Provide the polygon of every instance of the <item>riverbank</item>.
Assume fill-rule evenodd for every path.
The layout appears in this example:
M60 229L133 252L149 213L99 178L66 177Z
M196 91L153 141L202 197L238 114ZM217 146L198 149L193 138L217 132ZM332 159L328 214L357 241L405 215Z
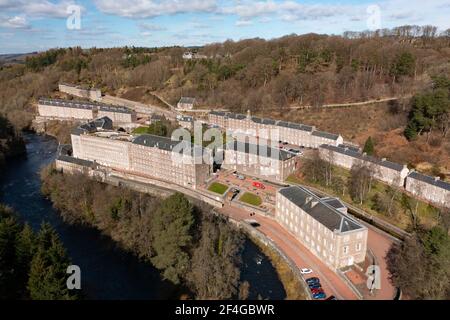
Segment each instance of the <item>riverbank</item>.
M240 231L229 225L223 218L219 218L207 213L211 208L206 205L194 206L181 194L176 194L164 200L124 188L107 185L80 175L64 175L51 169L43 174L43 191L52 201L65 221L72 224L88 225L98 229L126 250L135 254L142 259L150 262L161 271L163 277L176 284L185 284L192 293L186 298L207 299L223 299L238 298L242 284L247 280L241 277L241 266L254 263L242 256L244 238ZM264 292L252 295L254 300L256 297L282 299L286 296L283 290L277 289L275 297L270 288L262 288ZM256 279L249 285L251 291L261 279ZM275 287L279 280L272 277L272 283ZM276 274L275 270L271 273Z

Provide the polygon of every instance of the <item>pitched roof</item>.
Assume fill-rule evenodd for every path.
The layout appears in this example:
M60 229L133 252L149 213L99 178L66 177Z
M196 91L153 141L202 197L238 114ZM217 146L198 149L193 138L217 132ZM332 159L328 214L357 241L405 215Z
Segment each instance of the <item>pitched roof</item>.
M271 147L266 145L257 145L243 142L235 140L226 144L226 149L231 149L237 151L244 151L245 153L249 153L269 158L276 158L283 161L293 158L295 155L287 151Z
M76 158L71 156L63 155L59 155L57 158L57 160L72 163L83 166L88 167L92 167L94 164L94 162L87 160Z
M131 114L132 112L131 110L125 107L120 106L106 105L102 104L98 106L100 111L109 112L122 113L127 114Z
M86 133L92 133L97 131L98 130L112 130L113 128L113 124L112 120L108 117L105 116L81 125L74 129L73 129L71 133L75 135L80 135Z
M430 184L448 191L450 191L450 183L443 181L439 179L436 179L433 177L422 174L416 171L412 171L408 176L408 178L416 179L417 180Z
M40 98L38 103L42 105L46 105L71 108L83 109L94 110L98 110L112 112L128 113L132 113L132 111L126 107L94 102L88 101L68 100L58 99L54 99Z
M325 144L320 146L320 148L327 149L339 153L355 158L359 159L363 161L367 161L396 171L402 171L405 167L404 165L392 162L388 160L384 159L379 159L372 156L368 156L363 154L359 152L354 151L354 148L338 147Z
M313 193L305 188L298 186L290 186L292 187L282 188L278 192L304 211L317 221L332 231L346 232L361 229L365 229L365 227L349 216L337 210L332 206L323 201Z
M226 116L227 114L226 112L222 111L212 111L209 113L214 115L221 116Z
M187 97L181 97L181 100L180 98L179 103L192 104L196 103L195 102L195 98Z
M333 140L337 140L339 137L339 135L338 134L334 134L322 131L313 131L312 134L314 136L316 136L324 138Z
M138 136L132 140L132 143L148 147L155 147L162 150L169 151L173 151L174 147L181 144L181 149L179 153L182 153L190 147L191 155L198 156L202 156L205 149L197 145L193 145L193 144L187 141L183 141L171 140L170 138L153 135L148 134L144 134Z

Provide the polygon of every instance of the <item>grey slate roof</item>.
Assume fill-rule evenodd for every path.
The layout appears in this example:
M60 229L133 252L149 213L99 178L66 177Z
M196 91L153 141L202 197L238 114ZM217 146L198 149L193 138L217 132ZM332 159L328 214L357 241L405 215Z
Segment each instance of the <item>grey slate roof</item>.
M312 134L314 136L316 136L324 138L333 140L337 140L339 137L339 135L326 132L320 131L313 131Z
M194 104L195 100L195 98L187 97L181 97L181 100L180 98L179 103L188 104Z
M111 112L129 114L133 113L132 112L131 110L125 107L120 106L104 105L103 104L98 106L100 111Z
M251 120L256 123L262 123L262 119L257 117L251 117Z
M251 144L238 141L233 141L226 144L226 149L230 149L239 151L243 150L247 153L251 153L256 155L263 156L269 158L273 158L278 157L278 160L284 161L293 158L295 155L289 152L284 151L286 150L277 149L267 146L267 148L264 146Z
M276 124L276 120L265 118L263 120L262 118L262 123L265 124L270 125L274 125Z
M76 158L71 156L63 155L59 155L57 158L57 160L68 162L87 167L93 167L94 163L94 162L87 160Z
M202 156L205 149L197 145L193 146L191 142L185 141L181 141L171 140L170 138L153 135L148 134L140 135L133 139L132 143L144 146L151 147L156 147L162 150L168 151L172 151L174 147L181 143L185 148L179 152L183 153L184 149L191 148L192 155L197 156Z
M113 124L112 120L108 117L104 116L106 117L99 118L89 122L81 125L73 130L72 129L72 134L79 135L86 133L91 133L95 132L100 129L103 130L112 130L113 128Z
M418 180L435 186L439 188L446 189L444 190L450 191L450 183L443 181L439 179L435 179L434 177L428 176L415 171L412 171L408 176L408 178L410 178Z
M343 148L347 148L352 151L356 152L360 152L360 148L349 145L341 144L339 144L338 147Z
M242 120L246 118L246 116L242 114L229 113L228 116L228 118L239 119L237 120Z
M113 112L132 114L131 110L123 106L118 106L88 101L68 100L58 99L54 99L40 98L38 102L39 104L63 107L82 109L93 110L97 110Z
M366 228L355 220L347 215L337 210L330 205L323 201L309 190L299 186L292 186L286 188L280 189L279 193L285 197L331 231L337 230L340 232L346 232Z
M355 158L359 159L363 161L367 161L396 171L401 171L405 167L401 164L396 163L386 160L376 158L372 156L368 156L363 154L359 152L356 152L348 148L345 148L328 145L324 144L319 147L326 149L346 155Z
M226 112L222 111L212 111L209 113L214 115L221 116L226 116L227 114Z
M182 115L184 116L180 116L178 119L178 121L189 122L194 122L194 120L192 116L188 116Z

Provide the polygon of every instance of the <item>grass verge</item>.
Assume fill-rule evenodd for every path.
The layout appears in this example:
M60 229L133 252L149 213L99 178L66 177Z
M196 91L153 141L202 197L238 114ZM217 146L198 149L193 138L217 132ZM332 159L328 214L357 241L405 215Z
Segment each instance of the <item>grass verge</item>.
M225 185L220 183L215 182L211 184L208 189L209 191L223 195L226 191L228 188L229 187Z
M254 206L260 206L262 203L262 199L258 196L254 194L249 192L245 192L240 198L239 200L242 202L244 202Z

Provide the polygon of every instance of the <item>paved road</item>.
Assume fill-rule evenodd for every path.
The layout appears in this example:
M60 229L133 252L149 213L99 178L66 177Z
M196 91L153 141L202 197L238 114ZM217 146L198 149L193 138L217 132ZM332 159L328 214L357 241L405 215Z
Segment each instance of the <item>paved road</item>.
M391 236L380 230L366 223L364 223L368 228L368 246L372 251L377 259L377 264L379 265L381 274L381 290L377 291L376 296L371 296L365 297L365 299L374 300L392 300L395 295L396 290L389 280L389 273L387 268L387 264L385 258L386 254L395 240Z
M299 268L309 268L315 271L306 277L315 276L320 278L324 290L327 296L333 295L342 300L354 300L358 299L351 289L345 283L341 278L317 258L305 247L296 239L285 231L277 222L269 218L261 216L252 216L251 219L257 220L260 225L258 229L270 239L287 255L294 261ZM242 209L226 205L218 211L234 219L240 221L250 218L249 213Z

